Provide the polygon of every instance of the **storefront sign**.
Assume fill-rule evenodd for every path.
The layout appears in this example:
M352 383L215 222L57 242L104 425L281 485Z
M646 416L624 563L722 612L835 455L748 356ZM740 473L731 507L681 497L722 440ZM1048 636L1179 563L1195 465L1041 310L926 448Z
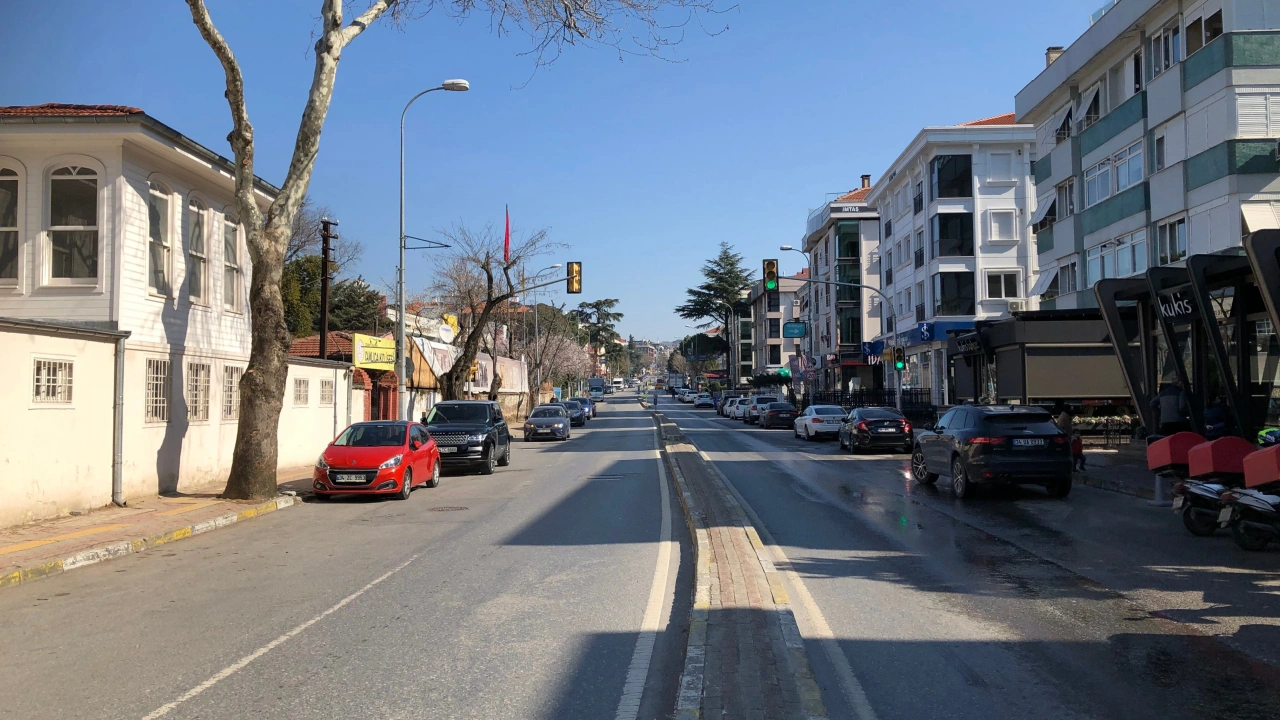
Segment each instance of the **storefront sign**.
M357 367L369 369L390 371L395 369L395 343L394 339L376 337L360 334L352 334L353 352L353 364Z
M959 336L956 339L957 347L962 355L972 355L981 354L983 351L981 340L977 332Z
M934 328L933 323L927 322L919 322L918 327L919 334L922 342L931 342L934 338L933 334Z
M1162 317L1166 320L1173 321L1188 319L1196 312L1188 292L1182 291L1175 291L1170 293L1158 295L1158 301Z

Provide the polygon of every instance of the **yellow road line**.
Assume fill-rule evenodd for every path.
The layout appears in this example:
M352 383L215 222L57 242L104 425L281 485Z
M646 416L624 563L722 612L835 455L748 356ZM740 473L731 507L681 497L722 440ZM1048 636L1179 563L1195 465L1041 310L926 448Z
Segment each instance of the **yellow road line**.
M10 554L63 541L111 531L129 527L129 524L113 524L94 527L50 537L18 543L6 546L0 546L0 555Z

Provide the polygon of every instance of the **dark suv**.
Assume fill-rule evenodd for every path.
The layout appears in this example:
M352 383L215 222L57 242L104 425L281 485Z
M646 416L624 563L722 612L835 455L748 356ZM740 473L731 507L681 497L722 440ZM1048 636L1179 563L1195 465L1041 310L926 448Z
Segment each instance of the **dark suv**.
M495 465L508 466L511 458L511 446L509 429L498 404L490 401L446 401L435 404L428 412L425 423L439 449L442 468L478 469L482 474L493 474Z
M953 495L961 499L971 493L973 483L1010 484L1037 484L1045 486L1051 496L1066 497L1072 486L1071 450L1068 436L1053 423L1048 412L1036 407L1011 405L957 406L944 414L936 424L926 424L922 433L916 438L911 462L913 479L924 484L933 484L940 475L950 475Z

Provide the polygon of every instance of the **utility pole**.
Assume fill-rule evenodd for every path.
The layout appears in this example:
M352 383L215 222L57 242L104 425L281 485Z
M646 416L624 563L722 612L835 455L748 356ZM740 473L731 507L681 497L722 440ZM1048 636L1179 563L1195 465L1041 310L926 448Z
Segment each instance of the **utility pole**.
M326 217L321 219L322 259L321 270L321 289L320 330L319 351L320 359L327 359L327 336L329 324L330 263L331 251L331 241L340 237L331 230L340 223L336 220L332 220Z

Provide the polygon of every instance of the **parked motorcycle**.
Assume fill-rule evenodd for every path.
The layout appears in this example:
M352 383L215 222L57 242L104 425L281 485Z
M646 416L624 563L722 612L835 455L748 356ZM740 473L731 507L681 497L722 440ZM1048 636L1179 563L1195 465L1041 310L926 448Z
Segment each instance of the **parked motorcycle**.
M1280 539L1280 482L1260 487L1232 489L1222 494L1223 508L1220 512L1219 521L1222 526L1229 526L1235 543L1246 551L1262 551L1271 541Z
M1173 487L1172 511L1181 515L1184 526L1195 536L1210 536L1216 533L1224 506L1223 494L1230 490L1242 489L1244 482L1233 479L1229 482L1211 482L1189 479L1184 479Z

